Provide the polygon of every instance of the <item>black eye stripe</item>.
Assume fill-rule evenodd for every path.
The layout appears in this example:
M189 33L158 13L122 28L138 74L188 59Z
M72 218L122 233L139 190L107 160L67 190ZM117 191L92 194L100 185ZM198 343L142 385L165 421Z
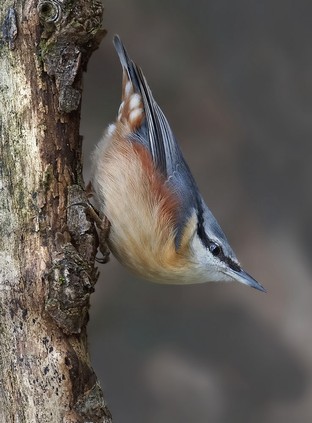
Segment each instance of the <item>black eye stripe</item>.
M213 242L211 242L209 248L210 251L214 256L219 257L222 253L222 248L217 244Z
M211 242L206 233L204 229L203 222L203 218L202 214L198 214L197 233L201 241L205 248L209 248Z
M241 271L241 269L239 265L231 260L231 259L228 258L227 261L227 263L232 270L240 272L238 271Z
M217 244L214 241L210 240L205 231L203 224L203 217L200 208L197 217L198 215L197 233L204 247L210 250L212 254L220 259L220 260L225 261L225 257L222 248Z
M202 207L198 207L198 211L197 218L198 216L197 230L197 234L199 237L204 247L210 250L212 254L216 257L221 261L225 263L231 268L236 271L240 271L240 266L236 263L230 258L225 256L225 255L221 246L217 244L208 237L205 231L204 227L203 212L201 208ZM218 248L217 254L214 254L213 249Z

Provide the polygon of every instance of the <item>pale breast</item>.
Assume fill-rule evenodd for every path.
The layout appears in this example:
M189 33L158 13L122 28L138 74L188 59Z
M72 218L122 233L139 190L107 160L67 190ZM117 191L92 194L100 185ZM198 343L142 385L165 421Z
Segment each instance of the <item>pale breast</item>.
M177 209L179 205L178 199L171 193L161 177L155 169L149 152L141 145L135 142L127 141L117 132L121 130L117 127L114 134L114 142L111 142L111 129L104 141L98 145L94 158L93 175L92 182L101 212L106 215L111 224L109 241L110 247L115 256L125 265L143 277L161 282L166 280L173 282L178 279L177 283L183 283L183 275L188 273L189 263L187 259L189 252L189 239L194 230L195 222L190 222L186 229L179 251L176 251L174 240L174 227Z

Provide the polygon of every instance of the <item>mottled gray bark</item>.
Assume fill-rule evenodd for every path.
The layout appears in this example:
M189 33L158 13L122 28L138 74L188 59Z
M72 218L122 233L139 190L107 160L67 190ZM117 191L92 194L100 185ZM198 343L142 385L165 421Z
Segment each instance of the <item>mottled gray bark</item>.
M79 128L82 72L92 52L98 45L104 33L101 28L102 4L100 0L2 0L0 7L0 262L0 422L54 423L111 422L111 417L104 403L102 392L90 362L87 347L86 327L88 316L89 299L97 278L94 262L97 245L97 239L94 227L81 204L83 197L81 170L81 140Z

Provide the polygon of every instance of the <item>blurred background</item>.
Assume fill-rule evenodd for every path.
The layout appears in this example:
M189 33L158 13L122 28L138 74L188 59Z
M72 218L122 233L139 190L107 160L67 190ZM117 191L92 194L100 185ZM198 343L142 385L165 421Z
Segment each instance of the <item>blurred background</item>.
M204 196L228 237L244 268L268 289L267 295L237 284L206 284L191 286L162 286L135 279L112 257L108 265L99 265L101 276L92 299L89 339L93 364L100 381L115 423L245 423L312 423L312 283L311 266L312 234L311 218L312 88L311 22L312 1L268 0L157 0L105 0L104 26L109 32L92 57L85 78L81 133L84 137L85 178L89 179L90 153L108 123L114 120L120 103L121 69L112 44L113 34L119 33L133 59L142 67L156 99L166 114Z

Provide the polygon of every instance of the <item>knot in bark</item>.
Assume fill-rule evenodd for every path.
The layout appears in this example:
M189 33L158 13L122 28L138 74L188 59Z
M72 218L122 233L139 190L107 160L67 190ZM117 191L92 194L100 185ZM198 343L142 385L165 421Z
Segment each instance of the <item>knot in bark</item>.
M61 4L56 0L40 0L37 7L38 12L41 22L53 23L57 23L61 18L62 12Z

